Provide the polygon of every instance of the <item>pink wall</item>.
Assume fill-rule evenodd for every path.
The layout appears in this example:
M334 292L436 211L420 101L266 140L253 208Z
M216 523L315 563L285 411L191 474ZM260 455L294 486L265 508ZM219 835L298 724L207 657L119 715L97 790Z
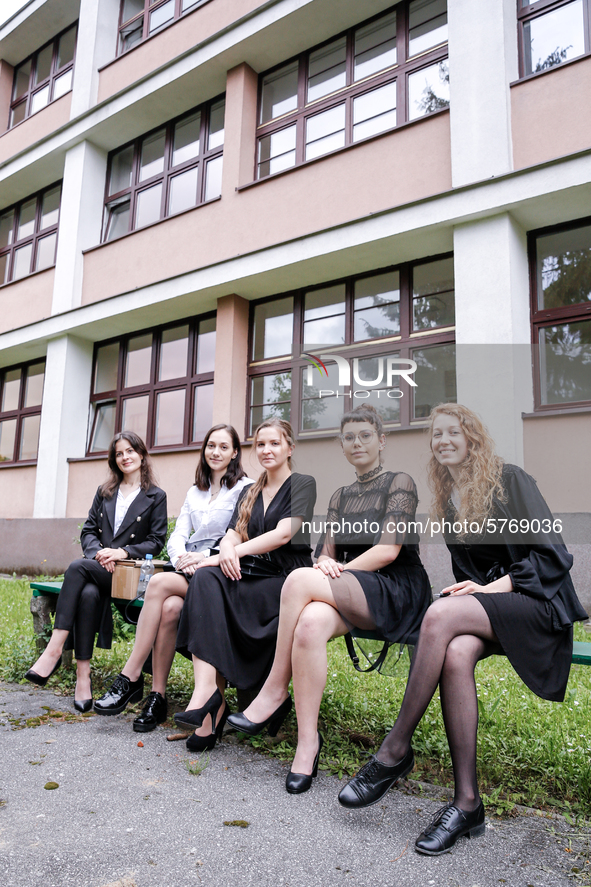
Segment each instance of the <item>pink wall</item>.
M0 287L0 333L23 326L25 324L36 322L50 316L51 312L55 268L49 268L44 271L33 274L19 280Z
M591 116L588 111L591 91L591 57L586 57L575 62L552 69L547 73L511 86L511 106L514 162L515 168L523 168L591 147Z
M535 478L551 510L555 512L587 512L591 511L591 473L587 470L581 471L581 467L588 465L591 436L591 413L581 413L524 420L525 470Z
M36 466L24 466L22 467L0 468L0 518L28 518L33 516L36 472Z
M3 58L0 62L0 132L2 132L7 128L9 120L10 105L12 92L13 78L14 68Z
M71 91L13 128L3 133L0 137L0 163L24 150L69 122L70 117L71 99L72 93Z

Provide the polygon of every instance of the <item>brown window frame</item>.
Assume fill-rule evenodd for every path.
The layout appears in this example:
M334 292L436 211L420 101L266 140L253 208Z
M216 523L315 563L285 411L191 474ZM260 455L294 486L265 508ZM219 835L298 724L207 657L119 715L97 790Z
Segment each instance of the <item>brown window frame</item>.
M249 353L245 440L251 438L252 381L256 378L283 372L291 372L290 420L298 439L334 435L334 429L302 429L302 392L301 388L302 370L309 366L309 362L299 356L308 348L303 344L305 294L341 284L345 284L345 344L324 347L323 353L335 352L350 359L378 357L396 352L400 358L412 358L412 352L423 346L455 345L455 324L427 330L412 331L413 268L436 261L453 258L453 252L447 252L334 280L250 302ZM390 272L399 272L400 298L400 334L354 342L354 288L355 282ZM255 309L259 305L289 297L294 298L293 323L293 355L253 360ZM400 398L400 418L398 422L384 421L386 427L406 429L424 426L426 418L414 418L414 396L411 389L410 395ZM343 412L364 401L345 395L341 400Z
M408 11L412 0L403 0L377 15L362 21L301 53L259 74L258 92L257 121L262 117L263 81L266 76L292 63L298 63L298 106L296 110L281 115L264 123L258 123L255 153L255 179L263 180L322 158L393 131L410 122L408 102L409 97L408 76L448 59L448 41L408 57L409 29L409 18ZM354 37L357 30L390 14L396 10L396 64L358 81L353 81L354 53ZM308 62L311 54L344 36L346 40L346 86L316 100L305 102L308 74ZM393 82L396 82L396 126L355 141L353 139L353 100L358 97ZM345 145L311 159L305 160L305 129L307 119L345 103ZM266 161L259 161L259 143L264 138L296 124L296 158L293 166L265 175L259 175L259 166ZM413 123L450 108L448 103L447 108L435 110L413 119Z
M121 0L119 14L116 57L122 56L154 35L159 34L162 30L189 13L206 4L210 0L188 0L187 8L183 9L183 0L174 0L174 15L150 32L149 27L150 13L167 4L170 0L144 0L144 6L143 10L125 21L123 19L125 0ZM122 32L134 24L141 27L141 37L128 47L124 47Z
M35 360L0 369L0 422L7 420L16 420L16 428L12 459L0 460L0 466L9 465L33 465L37 463L38 451L34 459L22 459L18 458L21 442L24 420L28 417L41 415L42 403L29 407L24 407L27 375L31 367L43 364L45 378L46 366L45 356ZM4 394L4 385L6 374L17 370L21 372L18 404L16 409L3 411L1 410Z
M527 23L561 7L569 5L574 0L534 0L526 5L526 0L516 0L519 54L519 75L520 79L532 77L560 67L564 64L575 59L567 59L540 71L526 72L526 49L524 27ZM574 58L579 59L591 53L591 0L582 0L583 6L584 30L584 40L585 44L584 53Z
M148 328L95 343L90 400L90 420L86 456L94 456L107 451L91 449L99 413L98 406L114 403L116 408L115 421L115 433L121 430L124 400L139 396L149 395L146 444L150 451L155 453L178 449L199 448L201 441L191 441L194 416L195 388L213 385L214 370L197 374L199 326L201 322L216 318L216 311L189 318L183 318L161 326ZM158 446L153 445L156 423L157 394L181 389L185 389L185 409L183 423L183 442L176 444L165 444ZM158 381L158 364L163 331L189 325L188 342L187 371L184 376ZM150 381L140 385L125 387L124 383L128 341L147 334L152 334ZM119 345L117 377L117 388L108 391L94 392L99 348L116 343Z
M58 220L55 224L41 230L42 205L44 195L57 187L62 187L62 179L51 185L0 211L0 218L11 212L14 212L11 241L6 247L0 248L0 263L3 257L8 256L8 263L4 281L0 280L0 286L8 285L29 275L55 266L57 252L59 223L61 214L61 200L62 194L60 190L60 205L58 211ZM35 198L36 202L34 228L33 233L17 240L20 209ZM53 262L41 269L36 268L39 246L40 241L53 234L57 235ZM33 245L28 273L14 279L15 253L29 244Z
M38 113L54 101L55 81L70 70L73 72L76 59L78 28L78 20L70 25L14 67L13 83L11 93L11 100L9 112L8 129L17 126L32 115L32 101L34 96L49 84L49 101L34 114ZM76 36L73 59L58 69L57 64L60 38L72 28L76 28ZM52 57L49 76L34 85L34 79L38 57L46 48L53 44ZM18 70L31 61L31 69L29 75L29 86L26 92L14 99L14 94L17 82ZM24 117L16 123L13 123L13 112L24 103L26 105ZM69 89L61 95L65 95L72 90L72 85Z
M220 198L216 196L205 200L206 180L205 170L211 161L223 156L224 143L211 149L205 148L209 138L211 108L225 98L225 92L214 98L118 147L109 153L108 158L104 200L104 214L101 239L102 243L111 242L119 237L169 218ZM201 112L199 150L198 156L172 167L174 131L176 125L197 112ZM197 201L194 206L172 213L167 212L171 180L180 174L186 172L198 166ZM162 129L165 129L164 171L140 181L141 148L143 141ZM135 227L135 221L138 197L140 193L153 187L159 183L163 183L159 218L143 226ZM132 185L117 192L109 193L112 161L113 157L129 147L133 147L132 176ZM117 237L107 239L109 228L109 207L122 203L128 195L130 199L128 229Z
M534 230L528 233L528 250L530 281L530 307L531 339L533 346L533 371L534 411L539 414L561 411L566 412L581 408L591 408L591 400L567 401L556 403L542 404L541 387L540 330L545 328L569 322L575 323L585 321L591 321L591 302L584 302L552 309L538 308L537 241L538 237L550 234L563 232L591 225L591 216L578 220Z

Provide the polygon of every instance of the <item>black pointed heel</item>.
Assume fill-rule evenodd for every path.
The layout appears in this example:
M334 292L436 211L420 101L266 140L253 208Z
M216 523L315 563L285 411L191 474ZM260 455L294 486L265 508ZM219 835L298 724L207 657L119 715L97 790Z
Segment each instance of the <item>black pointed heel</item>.
M199 736L194 733L187 739L186 746L188 750L198 752L206 750L212 750L221 738L224 725L227 719L229 711L227 703L216 727L214 726L219 710L219 706L215 714L211 713L212 721L212 733L207 736Z
M212 717L212 721L215 725L215 720L220 707L224 702L224 698L218 688L200 709L189 710L184 712L179 712L174 715L174 719L176 723L182 726L188 726L194 729L202 725L205 717L209 713Z
M241 712L231 714L228 718L228 724L237 730L248 735L253 736L259 735L267 728L268 735L272 737L276 736L283 722L291 710L292 706L292 699L289 695L280 706L264 721L257 723L251 721Z
M312 780L317 777L319 760L320 755L323 744L323 736L318 731L318 750L314 761L312 773L308 775L304 774L294 773L290 770L286 778L286 789L288 793L296 794L305 792L309 790L312 784Z
M25 679L39 686L44 687L53 675L62 665L62 654L60 656L51 672L45 677L38 674L32 669L28 670L25 675Z
M84 700L76 700L74 697L74 706L75 710L79 712L84 713L88 712L92 707L93 701L92 692L92 679L91 681L91 698Z

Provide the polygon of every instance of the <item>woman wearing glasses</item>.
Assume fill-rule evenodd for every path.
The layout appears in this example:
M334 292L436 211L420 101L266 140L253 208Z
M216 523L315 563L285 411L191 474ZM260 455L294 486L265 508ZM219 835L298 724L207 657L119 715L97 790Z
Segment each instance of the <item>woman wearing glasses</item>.
M319 709L326 682L328 640L345 634L353 627L380 632L387 640L398 641L417 631L431 599L429 579L420 561L416 533L405 530L409 521L414 521L418 498L415 483L407 473L385 471L381 457L386 444L381 419L373 406L361 406L343 416L341 423L341 444L345 457L355 470L356 481L335 491L331 498L327 518L328 531L323 541L318 561L313 568L298 569L290 574L282 590L276 653L271 671L258 696L244 712L229 717L229 724L251 736L267 728L274 735L292 706L287 686L292 677L298 728L297 751L285 785L289 793L300 793L308 790L317 771L322 739L317 726Z

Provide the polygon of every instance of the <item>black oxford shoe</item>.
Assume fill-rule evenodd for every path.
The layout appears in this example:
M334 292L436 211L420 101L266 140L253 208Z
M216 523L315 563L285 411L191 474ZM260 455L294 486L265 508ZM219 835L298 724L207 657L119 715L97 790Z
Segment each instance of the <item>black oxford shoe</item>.
M482 801L474 811L464 811L453 805L447 805L438 811L429 825L419 836L415 844L415 849L420 853L434 856L449 852L460 836L475 837L483 835L485 831L485 813Z
M397 764L393 766L385 765L374 756L368 761L341 791L338 797L339 803L348 808L355 809L370 806L380 801L391 787L411 772L414 766L414 755L411 747L404 758Z
M143 674L141 674L139 679L133 682L123 674L119 674L115 679L110 689L99 699L94 702L94 709L98 714L105 715L115 715L120 713L125 709L128 704L137 702L141 700L143 696L144 683Z
M167 720L167 702L166 698L156 691L151 691L146 699L141 713L133 722L133 730L136 732L151 732L161 723Z

